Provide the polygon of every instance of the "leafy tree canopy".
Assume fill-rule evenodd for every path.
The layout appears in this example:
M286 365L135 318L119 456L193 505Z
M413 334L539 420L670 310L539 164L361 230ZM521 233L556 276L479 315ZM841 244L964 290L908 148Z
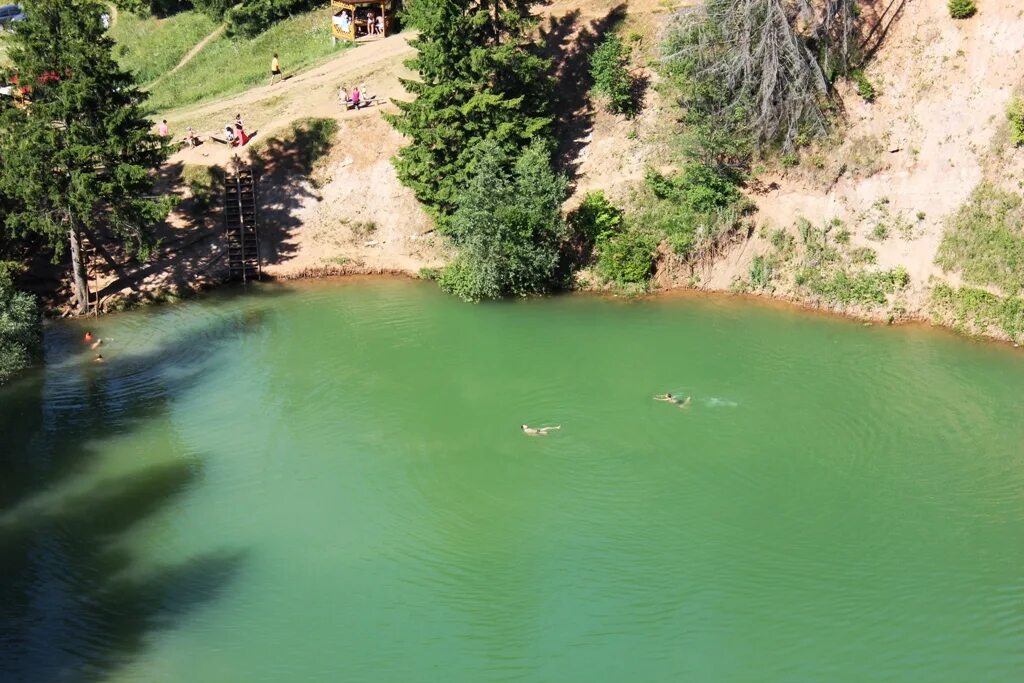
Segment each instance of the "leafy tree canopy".
M67 243L71 248L79 309L84 311L87 295L78 238L83 229L97 240L100 227L139 254L145 254L152 243L151 226L166 215L170 201L153 197L154 179L152 172L166 157L168 151L151 132L151 124L140 109L145 96L135 85L131 75L121 70L112 57L113 42L107 38L99 17L107 8L95 0L25 0L27 19L9 39L9 58L13 66L9 79L16 82L23 95L21 104L6 100L0 111L0 191L10 203L6 217L7 228L16 235L34 232L45 237L60 255Z
M460 250L460 256L441 273L440 282L443 288L470 301L509 295L525 295L547 291L556 284L561 248L566 235L566 228L561 216L561 205L566 195L566 181L552 171L549 151L543 142L536 141L517 158L510 159L495 140L481 143L474 174L458 201L458 207L451 219L449 233Z
M412 102L399 102L400 113L389 118L393 125L411 140L402 150L395 161L400 180L414 190L417 196L440 220L440 228L445 229L445 219L457 208L459 191L475 173L488 141L511 157L535 138L547 138L551 129L549 61L534 53L528 35L536 21L529 13L536 0L410 0L403 18L421 33L412 43L419 53L406 64L419 74L419 80L403 80L406 90L416 96Z

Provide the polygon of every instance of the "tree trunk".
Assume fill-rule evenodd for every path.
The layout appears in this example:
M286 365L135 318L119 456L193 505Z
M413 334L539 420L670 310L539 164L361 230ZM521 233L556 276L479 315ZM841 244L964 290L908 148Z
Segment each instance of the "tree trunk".
M89 313L89 297L88 280L86 276L81 244L81 235L76 221L72 218L70 222L71 226L69 231L70 247L72 262L72 275L78 312L81 316Z

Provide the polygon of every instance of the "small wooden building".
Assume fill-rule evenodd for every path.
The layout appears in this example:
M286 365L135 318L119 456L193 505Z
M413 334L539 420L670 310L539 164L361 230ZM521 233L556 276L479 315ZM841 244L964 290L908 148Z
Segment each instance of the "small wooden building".
M332 0L331 5L332 38L335 42L339 40L353 41L368 36L386 37L392 32L394 19L393 0Z

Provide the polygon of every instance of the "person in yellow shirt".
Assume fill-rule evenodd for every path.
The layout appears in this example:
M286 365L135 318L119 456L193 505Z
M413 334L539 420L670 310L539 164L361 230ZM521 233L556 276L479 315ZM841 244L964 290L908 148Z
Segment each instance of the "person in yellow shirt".
M271 74L270 85L273 85L276 79L281 76L281 71L279 59L277 53L274 53L271 64Z

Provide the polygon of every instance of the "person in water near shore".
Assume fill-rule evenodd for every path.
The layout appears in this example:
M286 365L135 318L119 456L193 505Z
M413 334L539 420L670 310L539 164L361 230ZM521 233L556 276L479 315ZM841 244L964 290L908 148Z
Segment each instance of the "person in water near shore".
M105 360L102 354L97 354L93 361L96 363L105 363Z
M549 431L560 430L561 425L536 428L532 428L525 424L521 425L522 430L526 435L537 436L542 436L547 435Z
M103 344L103 340L101 339L97 339L96 341L91 344L90 348L93 350L97 349L99 347Z
M87 343L91 343L93 340L93 336L91 332L92 331L86 331L84 335L84 341Z

